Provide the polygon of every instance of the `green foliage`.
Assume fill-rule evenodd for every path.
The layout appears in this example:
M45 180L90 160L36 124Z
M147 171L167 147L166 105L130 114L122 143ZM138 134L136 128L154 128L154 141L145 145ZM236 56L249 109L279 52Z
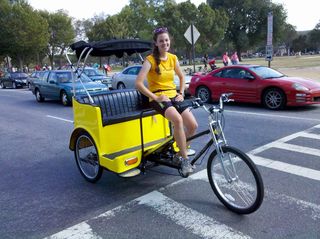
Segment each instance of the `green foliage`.
M308 35L307 43L311 49L310 50L320 51L320 21L315 27Z
M280 38L283 31L283 26L285 25L286 13L281 5L274 4L268 0L209 0L208 3L213 9L219 9L226 12L229 18L229 22L226 33L225 40L232 42L236 50L240 52L250 49L266 41L267 29L267 16L269 12L273 12L273 35L275 42Z
M9 56L22 67L23 62L40 61L47 55L52 63L55 57L62 55L70 44L75 41L75 37L82 40L96 41L117 38L138 38L152 41L152 32L155 27L162 26L168 27L172 40L172 50L180 56L191 57L191 45L183 35L191 23L199 30L200 36L195 46L196 55L211 54L235 49L239 52L255 49L264 49L267 37L267 16L269 12L273 12L273 42L274 46L285 44L287 48L297 51L320 50L320 23L306 35L298 37L294 26L286 23L286 12L281 4L275 4L268 0L208 0L207 4L203 3L197 8L190 0L177 4L175 0L131 0L118 14L106 16L102 15L91 18L74 21L67 13L61 10L54 13L50 13L46 11L36 11L24 0L0 0L0 57Z
M279 41L284 43L286 47L286 48L290 50L292 48L294 39L296 39L298 36L297 31L296 33L295 27L290 24L285 24L282 36L283 37L279 39Z
M306 45L307 40L307 36L305 35L301 35L293 41L293 50L296 52L300 52L298 51L302 52L305 51L306 47L307 49L307 43Z
M47 29L49 36L49 40L47 45L46 54L49 58L52 66L53 66L53 59L54 55L58 54L62 55L72 42L73 43L75 36L75 31L72 24L72 18L67 15L68 14L60 10L55 13L50 13L46 11L41 11L41 15L47 20L48 25Z
M189 1L178 4L173 0L131 0L128 6L124 7L120 13L112 16L109 16L105 19L93 19L91 28L86 33L90 41L105 40L115 38L138 38L148 40L152 40L152 32L155 27L162 26L168 26L172 41L172 50L178 54L190 56L191 50L191 44L185 39L184 34L192 22L201 33L197 46L197 52L205 52L208 48L212 48L223 37L228 21L227 15L223 12L212 10L207 4L201 4L198 8Z
M1 35L6 37L1 37L0 42L1 54L10 56L15 59L19 61L20 68L22 68L24 60L27 60L33 55L47 44L48 35L46 30L48 26L45 20L24 1L17 1L11 4L7 1L1 0L0 5L0 23L1 27L0 30L2 33Z

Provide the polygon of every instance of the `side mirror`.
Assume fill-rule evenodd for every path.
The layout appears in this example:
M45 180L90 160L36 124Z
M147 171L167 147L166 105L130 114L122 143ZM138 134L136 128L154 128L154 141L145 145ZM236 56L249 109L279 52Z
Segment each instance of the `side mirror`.
M50 79L49 84L55 84L57 83L53 80L51 80Z

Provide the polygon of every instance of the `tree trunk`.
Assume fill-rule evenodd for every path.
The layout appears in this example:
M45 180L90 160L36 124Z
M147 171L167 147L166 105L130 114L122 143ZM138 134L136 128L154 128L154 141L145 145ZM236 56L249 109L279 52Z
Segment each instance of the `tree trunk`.
M20 71L22 72L23 70L23 60L21 56L18 56L19 66Z
M53 63L54 55L52 54L50 54L49 57L51 67L53 70Z

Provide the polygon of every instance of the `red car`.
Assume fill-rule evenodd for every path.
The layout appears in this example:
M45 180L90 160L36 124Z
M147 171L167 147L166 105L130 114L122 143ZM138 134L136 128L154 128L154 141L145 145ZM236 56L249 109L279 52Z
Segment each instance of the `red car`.
M318 82L298 77L288 77L273 69L264 66L254 65L234 65L216 69L206 75L196 75L192 77L189 87L190 94L202 99L204 102L217 101L222 93L233 93L232 98L237 102L261 103L267 108L276 110L284 108L286 106L298 106L312 104L320 104L320 83Z

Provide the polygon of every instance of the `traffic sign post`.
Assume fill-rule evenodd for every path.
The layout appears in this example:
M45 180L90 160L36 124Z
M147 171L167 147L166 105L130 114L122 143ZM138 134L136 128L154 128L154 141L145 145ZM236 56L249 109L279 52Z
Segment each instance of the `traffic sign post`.
M196 27L192 24L191 24L184 34L185 37L189 42L192 46L192 50L193 66L193 70L195 73L195 50L194 45L195 43L198 39L200 35L200 34Z
M271 61L273 60L273 46L272 42L273 36L273 13L271 12L268 13L267 30L267 40L266 51L266 55L265 60L268 61L268 66L270 69L271 65Z

